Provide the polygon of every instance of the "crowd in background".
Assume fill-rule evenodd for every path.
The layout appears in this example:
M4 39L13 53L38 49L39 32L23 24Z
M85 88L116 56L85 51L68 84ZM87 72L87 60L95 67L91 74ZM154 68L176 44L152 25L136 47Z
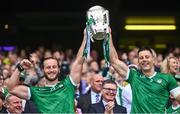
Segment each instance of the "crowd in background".
M70 71L72 63L75 58L74 50L69 48L64 51L57 49L46 49L43 47L39 47L33 51L29 52L25 49L17 50L17 49L10 51L6 52L0 51L0 87L2 88L6 86L6 80L10 78L16 67L19 62L24 59L29 59L33 64L37 75L32 75L27 71L21 72L20 76L20 80L21 84L28 86L45 86L44 77L41 64L43 59L50 57L56 58L58 61L61 67L60 71L59 80L62 80ZM117 104L124 106L129 114L132 100L131 97L132 94L130 85L126 81L119 77L116 71L111 67L107 67L104 59L100 58L96 50L92 50L89 58L87 58L83 64L82 74L80 83L76 91L75 97L75 101L77 113L87 113L88 109L84 103L85 101L87 105L86 98L82 98L92 89L94 92L101 93L102 85L102 81L106 79L111 79L115 81L120 89L117 90L116 99ZM155 68L156 72L160 72L172 74L172 75L180 84L180 47L175 48L170 50L166 53L157 53L156 50L151 49L154 53L155 61ZM135 48L131 50L117 50L119 59L123 61L130 67L138 68L138 61L137 54L138 48ZM3 94L5 93L3 89L1 89L0 98L1 96L0 103L0 109L3 110L3 108L8 109L11 104L9 100L16 96ZM25 112L25 104L23 104L24 101L16 97L15 99L20 103L15 107L17 109L9 109L12 110L18 110L19 108L20 112ZM167 105L167 109L173 105L180 105L176 102L171 97ZM33 109L36 114L38 109L36 109L33 104L29 106L34 108ZM25 113L34 113L28 111ZM93 102L96 103L96 101Z

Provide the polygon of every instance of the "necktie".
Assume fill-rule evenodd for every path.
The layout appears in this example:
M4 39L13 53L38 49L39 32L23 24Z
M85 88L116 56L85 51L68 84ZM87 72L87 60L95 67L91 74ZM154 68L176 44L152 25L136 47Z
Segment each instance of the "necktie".
M96 95L96 103L99 102L99 96L101 95L97 94Z

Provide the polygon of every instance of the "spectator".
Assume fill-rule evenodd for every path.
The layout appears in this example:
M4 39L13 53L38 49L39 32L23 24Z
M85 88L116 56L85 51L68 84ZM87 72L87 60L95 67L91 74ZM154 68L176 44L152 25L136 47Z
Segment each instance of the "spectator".
M46 49L44 53L44 58L47 58L52 57L52 51L50 49Z
M4 112L5 111L4 102L5 98L4 94L0 91L0 113Z
M92 104L89 109L89 113L102 113L106 114L121 113L127 113L126 108L121 106L117 104L115 98L117 90L117 86L115 82L111 80L105 80L103 83L102 96L102 100L98 103Z
M179 72L179 66L177 65L179 65L178 61L176 57L172 56L173 57L166 57L163 62L161 68L161 72L170 74L174 76Z
M91 88L89 92L87 94L83 95L82 94L78 100L78 106L77 106L79 109L80 107L83 113L87 113L90 105L96 103L100 101L101 97L101 93L100 93L102 89L102 85L103 79L102 75L98 74L93 74L95 75L92 75L91 81L90 85L91 83Z
M29 114L35 113L39 113L37 108L34 103L30 100L23 100L22 104L23 106L23 113L31 113Z
M4 82L4 78L2 73L1 72L0 70L0 87L3 87Z
M9 94L8 94L5 99L5 104L6 110L2 113L14 114L12 113L17 114L21 114L23 111L22 103L22 99L19 98L13 95Z
M92 71L96 72L97 74L99 71L99 64L96 62L98 61L92 60L88 63L89 65L89 70Z
M131 110L132 100L132 92L130 84L127 82L120 76L119 75L116 71L114 75L115 77L115 82L116 82L118 87L117 92L116 98L117 104L121 105L122 106L126 107L127 111L128 114L129 114Z
M167 57L165 58L161 67L162 69L162 73L166 73L171 74L175 79L175 75L179 73L179 68L178 64L179 65L178 61L176 57L172 56L173 57ZM180 107L180 105L176 99L171 95L167 106L167 112L169 113L173 113L177 112L178 109L180 111L178 108Z
M11 65L14 66L12 65L17 65L18 61L19 63L17 50L12 50L14 51L9 51L8 54L8 58L10 62Z

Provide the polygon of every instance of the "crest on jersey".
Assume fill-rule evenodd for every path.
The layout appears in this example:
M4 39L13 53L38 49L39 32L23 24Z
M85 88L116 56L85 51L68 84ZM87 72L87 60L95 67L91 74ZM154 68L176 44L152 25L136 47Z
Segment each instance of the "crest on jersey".
M158 79L157 81L158 83L162 83L162 79Z

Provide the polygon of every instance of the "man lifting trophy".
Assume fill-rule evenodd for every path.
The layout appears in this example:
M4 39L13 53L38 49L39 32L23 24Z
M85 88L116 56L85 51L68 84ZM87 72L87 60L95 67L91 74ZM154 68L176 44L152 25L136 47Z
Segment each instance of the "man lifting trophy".
M86 51L85 51L87 56L88 54L89 56L90 50L90 39L93 43L94 41L95 40L104 40L103 43L104 58L105 58L107 65L109 62L109 11L104 8L105 7L99 6L94 6L90 8L89 8L86 13L87 18L86 27L87 38Z

